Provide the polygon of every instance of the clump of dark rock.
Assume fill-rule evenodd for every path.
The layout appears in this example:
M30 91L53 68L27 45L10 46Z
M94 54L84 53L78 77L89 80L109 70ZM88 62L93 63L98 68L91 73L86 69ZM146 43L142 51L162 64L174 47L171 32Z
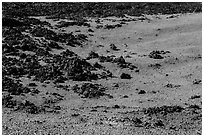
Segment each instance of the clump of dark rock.
M82 45L82 41L83 42L87 40L87 36L83 34L74 35L73 33L57 33L49 29L41 27L37 26L39 27L34 27L31 32L32 35L36 37L43 37L48 40L51 40L57 42L67 43L67 45L74 46L78 45Z
M141 70L138 69L136 70L135 71L135 72L139 72Z
M131 121L135 124L133 125L137 127L140 126L138 127L142 126L143 123L142 120L136 117L134 117L129 120Z
M54 81L54 83L63 83L68 79L62 76L58 76Z
M119 84L117 83L112 86L114 87L119 87Z
M51 26L51 24L45 21L40 21L39 19L26 17L25 18L21 18L21 20L22 20L24 24L29 25L39 25L43 26L44 25Z
M11 95L7 93L8 94L4 93L2 95L2 106L5 107L10 108L14 108L15 105L16 107L16 102L13 98L13 96L11 96Z
M12 79L8 77L4 76L2 80L2 91L10 93L12 95L19 95L23 93L28 93L32 91L28 88L23 86L24 85L19 82L16 82Z
M50 41L48 44L48 47L56 49L60 49L58 50L63 49L62 47L58 45L58 43L54 41Z
M57 77L62 75L62 73L56 66L50 65L45 65L47 66L43 66L39 69L35 71L38 71L38 73L36 72L34 81L35 80L37 80L43 82L46 80L53 80L57 78Z
M74 35L71 33L67 34L67 33L62 33L61 35L63 34L64 35L63 38L62 36L58 35L61 37L62 37L62 39L63 41L60 42L68 42L66 44L73 47L79 46L83 46L83 44L82 43L86 41L87 41L87 36L83 34Z
M194 104L195 105L190 105L189 108L196 109L200 109L202 108L198 105Z
M157 59L162 59L165 58L160 55L160 52L156 51L154 51L150 53L149 56L150 58Z
M34 41L33 40L31 37L26 37L22 40L20 48L24 51L34 51L38 49L36 48L40 46Z
M88 29L88 32L95 32L91 29Z
M88 23L84 20L80 20L76 21L68 21L70 22L63 21L59 22L56 26L60 28L64 27L75 26L73 25L81 26L85 26L90 27L90 24Z
M75 85L73 88L74 92L78 93L80 95L85 98L100 98L98 97L103 96L105 95L104 90L105 92L105 88L101 85L100 84L86 83L82 84L84 85L78 86L80 85Z
M128 96L126 95L124 95L123 98L128 98Z
M114 59L114 63L115 62L119 64L126 64L126 62L124 58L122 57L124 56L120 56L120 57Z
M32 89L31 92L33 94L37 94L41 92L37 89Z
M154 124L155 127L164 127L165 126L162 120L157 120Z
M32 87L36 87L37 86L36 83L29 83L28 86Z
M99 58L98 58L100 62L112 62L113 60L113 58L109 56L105 57L107 56L99 56Z
M126 62L124 58L122 57L124 56L121 56L117 58L114 59L113 56L99 56L98 58L100 62L103 62L101 63L106 62L117 63L118 66L122 68L128 68L132 70L138 67L136 67L136 66L128 62Z
M27 3L18 3L14 5L15 4L9 3L3 3L2 6L4 10L3 9L3 14L17 17L32 16L48 16L48 18L57 19L70 17L71 20L75 20L75 18L81 18L81 16L86 17L106 17L111 16L122 17L126 16L123 14L126 14L132 16L141 16L144 14L167 14L186 13L201 12L202 10L202 3L200 2L185 2L177 3L179 2L157 3L144 2L140 3L132 2L120 3L122 2L111 3L103 2L99 3L95 2L95 3L90 2L84 3L76 3L72 2L74 3L41 3L37 4ZM31 4L32 4L32 8L31 9Z
M27 100L26 100L22 102L17 105L15 109L16 111L19 110L23 110L28 113L34 114L38 114L41 110L40 111L40 107L37 106L33 103Z
M68 50L64 51L61 53L60 54L63 58L77 56L77 54L72 51L71 51L67 49Z
M200 84L202 81L203 80L195 79L193 82L193 84Z
M99 57L98 53L97 53L93 51L91 51L86 59L89 60L89 59L98 58Z
M111 108L119 109L121 107L119 105L115 105Z
M110 44L110 49L115 50L113 51L118 51L119 49L114 45L116 44Z
M87 40L88 37L84 34L79 34L75 36L77 37L76 38L83 41Z
M10 75L14 76L19 77L26 74L26 71L20 66L11 66L9 67L3 67L3 73L4 71L6 75Z
M60 110L62 108L59 106L57 106L54 104L56 101L53 102L51 99L51 102L49 97L48 97L46 98L45 99L44 104L42 103L43 104L38 104L38 105L33 102L26 99L24 100L18 100L14 101L16 102L12 107L14 111L21 111L32 114L36 114L48 112L56 112Z
M103 71L101 73L97 73L98 79L106 79L110 77L113 77L113 75L110 71L103 68Z
M147 55L151 58L156 59L163 59L164 57L160 55L163 55L167 53L171 53L168 51L153 51L149 53L151 54Z
M85 81L95 79L97 79L97 75L96 75L90 72L94 69L94 68L87 61L83 59L81 59L78 57L74 57L72 58L66 58L62 60L61 59L58 63L60 66L60 70L63 70L65 74L65 76L69 79L71 79L79 81Z
M72 117L76 117L80 115L79 113L75 113L71 114Z
M120 27L122 27L122 24L109 25L107 25L109 24L105 25L104 29L112 29Z
M45 48L37 48L39 49L35 50L37 56L51 56L51 54L49 52L50 49L49 48L43 49Z
M24 53L20 53L19 56L21 59L25 59L27 56L28 55Z
M181 112L184 108L180 106L174 105L176 106L165 106L167 105L159 107L155 107L147 108L143 109L144 114L152 115L155 114L160 114L167 115L169 113Z
M103 27L103 25L97 25L96 28L99 29Z
M127 122L131 124L133 126L138 127L142 127L143 125L143 120L142 122L141 118L139 118L134 115L132 116L129 112L128 115L123 116L125 117L120 117L120 119L116 119L122 122L128 123Z
M70 79L78 81L87 81L94 80L98 79L98 78L97 74L91 72L92 70L96 70L96 68L94 67L84 59L80 58L78 55L73 52L69 50L66 50L59 55L55 55L49 59L52 61L49 61L47 65L41 67L37 70L35 72L35 80L38 80L42 82L46 80L57 80L54 82L62 82L66 80L66 79ZM39 73L36 72L38 71Z
M59 41L60 41L60 37L53 31L43 27L36 27L32 29L31 34L36 37L43 37L48 40Z
M42 67L41 66L38 61L38 57L35 55L30 56L32 55L26 55L26 58L22 59L23 62L22 65L24 69L29 76L32 76L36 74L37 72L38 74L38 70Z
M25 74L26 74L26 70L23 69L22 61L18 60L19 59L4 56L2 58L2 67L3 75L7 75L12 76L10 75L15 76L21 76Z
M94 63L93 67L100 69L101 69L105 68L100 64L97 62L95 63Z
M131 75L130 74L122 73L120 77L122 79L131 79Z
M17 28L12 28L14 27L10 28L2 28L2 36L3 36L5 41L7 42L11 42L21 40L25 37L24 36L21 31Z
M31 38L30 36L26 36L21 42L20 46L18 46L18 49L20 49L24 51L30 51L34 52L39 56L49 56L52 55L48 52L52 50L51 49L49 46L46 46L42 44L40 45Z
M193 95L195 96L191 96L190 100L191 99L201 98L201 95Z
M140 94L145 94L147 92L145 90L141 90L137 93Z
M126 60L122 57L124 56L120 56L120 57L114 59L113 62L118 64L120 66L118 67L124 68L128 68L132 70L136 68L137 68L137 67L130 63L125 61Z
M160 69L161 65L162 64L156 63L155 64L151 64L147 66L154 68L155 69Z
M167 83L169 84L165 85L165 87L170 88L177 88L182 86L180 85L173 85L175 84Z

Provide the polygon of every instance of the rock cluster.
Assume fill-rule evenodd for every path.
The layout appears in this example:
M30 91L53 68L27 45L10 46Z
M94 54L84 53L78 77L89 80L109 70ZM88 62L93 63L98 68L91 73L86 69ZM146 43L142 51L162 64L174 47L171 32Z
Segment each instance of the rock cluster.
M83 85L79 86L80 85L75 85L73 88L74 91L80 95L82 96L80 97L89 98L100 98L98 97L102 96L106 94L104 93L105 89L102 85L98 84L88 83L84 83Z

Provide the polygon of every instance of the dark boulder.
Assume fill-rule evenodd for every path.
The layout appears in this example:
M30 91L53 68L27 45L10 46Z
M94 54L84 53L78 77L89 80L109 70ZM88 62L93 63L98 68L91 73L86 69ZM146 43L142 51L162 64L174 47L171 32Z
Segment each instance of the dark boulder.
M120 77L122 79L131 79L131 75L130 74L122 73Z
M83 85L79 86L80 85L75 85L73 88L74 92L78 93L80 95L85 98L100 98L98 97L102 96L106 94L104 93L105 89L102 85L98 84L88 83L84 83Z
M91 51L86 59L89 60L89 59L98 58L99 57L98 53L97 53L93 51Z
M110 49L115 50L113 51L118 51L119 49L114 45L116 44L110 44Z

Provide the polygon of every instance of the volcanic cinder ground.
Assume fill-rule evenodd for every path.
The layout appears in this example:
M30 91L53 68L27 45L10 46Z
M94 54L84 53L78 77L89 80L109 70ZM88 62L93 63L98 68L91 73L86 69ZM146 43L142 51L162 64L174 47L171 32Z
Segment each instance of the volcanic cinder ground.
M130 62L138 68L133 70L125 68L121 68L116 64L109 62L99 63L114 74L114 78L101 79L90 82L100 84L106 87L105 93L110 94L112 98L105 96L98 98L82 98L70 88L76 84L81 84L86 82L81 82L69 80L59 84L61 85L71 87L67 90L56 87L54 83L47 84L34 81L25 77L20 78L25 85L31 82L36 83L39 90L43 92L48 92L57 93L65 97L57 104L62 109L57 113L48 113L30 114L19 111L12 111L7 108L3 108L2 128L3 134L113 134L202 134L202 100L201 96L202 92L202 13L196 14L157 15L147 15L140 17L127 16L123 18L110 17L104 18L99 18L102 28L96 28L97 25L96 18L87 18L91 26L90 28L83 26L73 26L60 28L54 27L60 20L46 19L44 16L36 17L42 21L47 21L53 26L52 30L59 32L72 32L76 34L82 33L87 35L88 39L82 47L72 47L59 43L64 49L70 49L83 58L87 57L91 50L101 55L118 57L123 56L126 62ZM155 59L148 56L152 51L165 51L161 55L163 59ZM122 26L111 29L104 29L105 25L119 24L121 22L125 22ZM123 72L131 75L131 79L121 79L120 76ZM158 110L164 106L171 106L176 108L175 110L171 108L168 110ZM119 50L114 50L110 49L110 44L114 44ZM92 64L99 61L97 59L86 60ZM59 54L63 50L53 50L52 53ZM148 108L157 108L151 112ZM87 30L91 28L93 32Z

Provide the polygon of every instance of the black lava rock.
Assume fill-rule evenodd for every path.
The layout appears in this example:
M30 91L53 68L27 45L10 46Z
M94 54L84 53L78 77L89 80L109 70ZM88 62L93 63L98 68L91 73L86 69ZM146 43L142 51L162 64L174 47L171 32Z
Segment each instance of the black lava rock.
M145 90L141 90L137 93L140 94L145 94L147 92Z
M122 79L131 79L131 75L130 74L122 73L120 77Z

